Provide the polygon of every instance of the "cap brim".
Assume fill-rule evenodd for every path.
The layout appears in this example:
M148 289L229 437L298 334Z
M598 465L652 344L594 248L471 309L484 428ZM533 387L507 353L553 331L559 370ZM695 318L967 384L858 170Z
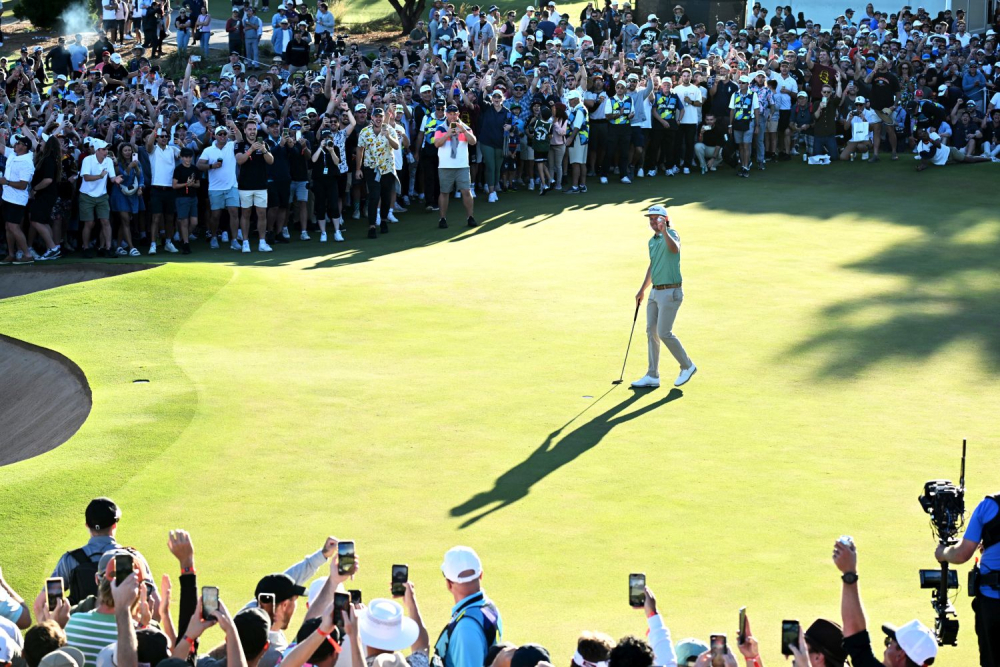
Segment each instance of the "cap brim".
M898 628L891 624L883 624L882 627L883 632L889 637L896 640L896 633Z

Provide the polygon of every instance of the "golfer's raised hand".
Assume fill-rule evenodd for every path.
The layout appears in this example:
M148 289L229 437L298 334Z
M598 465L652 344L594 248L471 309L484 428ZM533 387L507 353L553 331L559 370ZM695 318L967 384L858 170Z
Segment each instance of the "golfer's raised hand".
M843 573L852 572L856 572L857 566L857 555L855 545L846 546L839 541L834 544L833 556L833 560L838 569Z

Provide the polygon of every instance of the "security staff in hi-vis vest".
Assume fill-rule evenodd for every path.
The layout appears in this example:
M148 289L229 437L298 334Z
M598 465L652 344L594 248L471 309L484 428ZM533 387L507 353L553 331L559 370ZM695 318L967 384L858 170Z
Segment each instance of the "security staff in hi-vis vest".
M632 99L627 94L627 83L623 80L618 80L615 85L616 95L605 102L605 115L609 122L607 144L605 155L604 176L600 177L602 183L607 183L607 175L611 173L611 165L617 164L621 178L621 182L627 184L632 183L628 177L628 165L630 153L631 127L630 122L634 114Z
M579 90L572 90L567 93L568 111L568 134L566 141L568 148L568 158L570 166L570 177L571 187L569 194L583 193L587 191L586 180L587 171L586 167L590 134L589 114L583 102L582 95Z
M427 212L439 210L438 202L440 193L440 187L438 175L438 151L434 144L434 136L439 127L445 127L447 123L445 113L445 102L441 97L434 101L434 113L424 116L419 131L418 138L420 167L424 178L424 188L426 207Z
M668 78L662 81L657 77L655 78L656 88L649 94L649 100L652 106L652 120L649 145L645 158L645 168L648 176L656 176L657 168L661 164L668 175L677 172L677 147L678 117L682 107L681 99L672 91L672 81Z
M749 176L752 147L754 136L753 128L759 112L759 107L757 94L749 89L750 77L746 75L742 75L739 82L739 91L730 98L730 125L734 134L734 139L739 147L741 162L741 166L737 175L745 178Z

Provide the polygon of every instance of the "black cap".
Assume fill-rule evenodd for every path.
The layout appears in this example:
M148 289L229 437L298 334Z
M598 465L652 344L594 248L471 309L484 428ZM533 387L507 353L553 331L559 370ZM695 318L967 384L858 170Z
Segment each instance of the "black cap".
M296 642L301 643L320 628L322 618L316 617L305 621L300 628L296 636ZM333 653L333 646L327 641L323 641L308 660L308 662L314 665L330 657ZM339 627L335 626L331 629L330 636L334 641L341 642L341 637Z
M121 517L121 512L117 505L110 499L105 497L99 497L91 501L86 508L85 519L87 526L94 530L106 530L119 521Z
M238 612L233 620L235 626L239 634L241 645L249 661L261 654L267 645L271 624L268 614L259 608L249 607Z
M847 654L843 647L843 631L839 625L826 619L816 619L804 634L805 640L815 649L842 664L846 659Z
M144 628L136 632L137 638L137 646L138 662L141 664L148 664L152 667L154 667L169 657L169 638L161 631L154 628Z
M284 573L266 575L258 583L254 595L256 599L262 593L274 594L276 604L297 596L302 596L306 594L306 588L295 584L294 580L288 575Z
M448 104L446 108L447 113L448 112L456 112L456 114L459 110L458 106L454 104Z
M537 644L525 644L516 649L513 654L510 661L510 667L533 667L540 662L550 662L550 654L545 648Z

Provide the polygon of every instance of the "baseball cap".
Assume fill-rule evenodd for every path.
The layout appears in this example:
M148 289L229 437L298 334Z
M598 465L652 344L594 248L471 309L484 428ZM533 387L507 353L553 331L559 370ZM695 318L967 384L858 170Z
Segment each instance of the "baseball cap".
M710 649L709 645L698 639L692 638L688 638L678 642L675 648L676 656L678 665L683 665L693 658L696 658L706 651Z
M647 21L649 22L653 21L657 21L659 20L656 14L649 14L647 17Z
M262 593L268 593L275 595L275 603L277 604L294 597L305 595L306 591L304 587L297 585L291 577L284 573L268 574L260 580L257 585L254 594L255 599Z
M219 126L214 129L214 134L218 135L219 134L224 134L228 135L229 131L227 127L223 126Z
M161 630L151 627L147 627L136 631L137 641L137 650L138 662L142 664L157 665L161 662L169 657L169 639Z
M666 217L668 215L667 211L665 207L661 205L652 205L647 211L644 215L645 217L656 216L662 216Z
M936 657L938 648L933 632L918 620L914 620L898 628L889 624L882 625L883 633L896 640L900 647L912 661L919 665L925 664L927 660Z
M864 104L868 101L862 96L857 96L855 100L855 104Z
M937 92L938 92L939 96L940 94L944 94L948 91L948 87L947 84L941 84L938 88Z
M44 656L39 662L39 667L84 667L85 663L85 656L78 648L70 646L64 646Z
M808 93L805 91L799 91L797 95L797 97L808 97Z
M812 647L818 649L836 661L841 663L846 660L847 654L843 647L843 631L839 625L826 619L818 619L812 623L804 634L805 638Z
M566 95L567 101L574 99L581 99L580 91L574 89L569 91Z
M752 78L748 75L742 75L739 79L741 83L750 83L751 79Z
M355 105L354 110L356 112L366 109L366 107L363 103L359 103Z
M248 607L237 613L233 620L243 646L251 650L246 651L250 655L259 654L264 648L268 641L271 625L270 618L264 610L256 607Z
M419 90L421 94L425 92L432 92L433 88L429 85L425 84L424 83Z
M545 648L537 644L530 643L521 646L516 649L511 657L510 663L510 667L533 667L540 662L550 662L550 654Z
M472 548L464 546L456 546L446 552L441 568L446 579L455 583L464 583L472 581L480 577L482 573L482 564L477 554Z
M448 112L456 112L456 114L459 110L458 106L454 104L448 104L446 108L447 113Z
M105 497L99 497L92 500L88 505L85 512L85 519L87 526L94 530L103 530L108 528L115 524L120 520L121 512L117 505L110 499ZM107 147L107 145L103 140L94 140L92 143L95 149Z

